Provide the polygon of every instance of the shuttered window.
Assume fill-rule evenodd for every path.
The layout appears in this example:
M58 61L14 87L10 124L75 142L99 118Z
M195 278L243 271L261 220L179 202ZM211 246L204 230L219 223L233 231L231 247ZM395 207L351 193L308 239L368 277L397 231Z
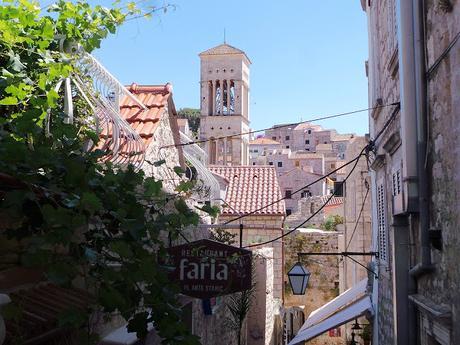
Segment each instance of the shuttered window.
M383 183L378 185L377 190L377 211L378 231L379 253L379 257L382 262L388 262L388 235L386 213L386 207L385 188Z
M392 178L392 182L393 196L399 196L397 195L401 194L401 170L399 169L394 172L393 173Z

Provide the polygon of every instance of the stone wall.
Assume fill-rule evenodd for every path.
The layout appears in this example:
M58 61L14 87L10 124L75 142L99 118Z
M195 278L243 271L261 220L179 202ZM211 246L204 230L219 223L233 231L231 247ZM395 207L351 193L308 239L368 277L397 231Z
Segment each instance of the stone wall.
M174 145L176 143L171 126L172 122L174 122L177 128L176 118L172 119L171 120L167 106L165 109L160 119L160 123L154 134L151 142L146 151L145 161L142 167L147 176L151 176L159 180L163 180L163 188L168 192L173 192L175 187L180 183L181 179L173 170L174 167L181 166L181 158L182 154L181 150L175 147L161 148L164 146ZM153 163L161 160L165 160L165 163L157 167L152 164Z
M285 223L288 227L296 227L310 217L323 205L324 201L322 197L318 196L309 197L301 198L298 203L298 210L286 218ZM306 228L308 227L319 228L324 222L328 216L332 216L337 215L342 217L344 213L343 204L338 204L324 207L321 211L312 217L309 221L305 223L302 227Z
M344 251L367 252L371 251L372 240L371 223L371 203L370 178L366 159L363 157L358 163L356 167L349 177L345 184L344 199L344 236L345 246ZM343 267L344 284L342 292L368 276L367 271L361 266L350 260L344 260ZM347 162L356 157L367 143L367 140L363 137L356 137L351 140L345 153ZM358 258L360 262L367 264L372 260L372 256L364 256ZM346 174L351 173L352 165L346 167Z
M395 0L373 1L370 8L367 4L367 11L369 26L369 56L368 67L369 89L369 106L373 107L379 104L387 104L399 100L399 75L397 65L398 54L396 40L396 31ZM388 255L388 261L378 260L379 279L376 285L378 289L378 296L375 302L378 306L376 318L378 326L376 330L380 345L395 344L394 333L393 284L392 256ZM372 166L375 171L375 180L371 182L377 185L383 185L386 203L385 209L391 210L391 196L390 180L385 177L391 175L392 166L391 162L393 158L384 151L382 145L378 145L377 154L384 158L381 164ZM370 114L370 137L374 137L382 127L392 113L392 108L387 107L374 110ZM399 132L399 114L381 137L380 143L387 141L393 133ZM386 217L386 224L387 238L391 238L392 227L390 227L391 221L391 215L388 210ZM388 240L387 245L387 252L392 253L393 248L392 243ZM378 232L376 220L374 231ZM395 163L398 157L394 157ZM399 155L399 151L394 154Z
M244 227L243 234L243 247L249 245L268 241L277 237L283 233L282 227L283 223L283 216L263 215L252 215L243 218L243 223ZM283 282L283 253L282 240L278 240L265 245L252 247L248 249L254 250L266 247L274 249L274 261L273 265L274 273L274 282L273 293L275 298L282 299L283 291L282 280ZM234 245L239 245L239 225L236 225L236 229L225 229L228 231L237 235L235 238L238 243ZM234 218L234 215L221 215L218 222L223 223Z
M305 316L308 317L311 312L322 306L334 298L339 294L339 256L320 256L306 256L302 257L302 263L311 273L310 279L308 285L305 295L292 295L290 288L286 287L285 302L285 307L296 306L304 306ZM318 230L317 231L301 232L297 231L285 239L285 267L286 273L297 261L297 252L337 252L338 248L338 232L330 232ZM343 344L343 339L340 337L329 337L329 333L326 333L308 342L308 344L319 345L336 345ZM286 275L285 282L288 287L289 285L288 280Z
M439 307L447 308L451 313L451 317L450 344L460 344L460 295L456 292L460 291L460 270L458 266L458 257L460 250L460 233L459 229L460 219L460 152L459 148L460 126L460 42L457 43L440 63L438 68L431 73L428 84L428 113L429 123L428 164L430 175L431 196L430 201L430 229L442 231L442 245L439 250L432 247L431 253L433 262L436 268L435 272L418 280L418 292L430 300ZM426 7L427 65L429 69L442 54L446 48L460 30L460 1L426 1ZM428 326L422 333L427 333L442 344L445 340L440 339L441 334L434 332L432 326L431 331ZM433 327L439 327L440 320L436 320ZM424 338L422 344L428 344L429 339ZM433 318L429 317L429 323L433 323Z
M229 297L225 296L217 298L217 303L212 309L212 315L206 315L203 308L203 304L202 300L196 299L187 299L183 306L191 307L191 312L192 316L191 321L193 334L199 336L202 345L213 345L221 343L231 345L237 345L237 339L236 332L227 326L227 320L230 316L226 304ZM245 324L242 329L245 330ZM191 302L191 306L187 305Z
M287 196L286 191L291 191L291 193L300 189L306 185L311 183L319 178L319 175L303 170L299 168L293 168L292 170L280 175L278 179L281 190L283 196ZM299 192L284 200L286 205L286 210L289 210L293 213L298 210L298 206L299 200L306 197L310 195L323 195L323 182L318 182L307 188L306 188L304 192Z
M273 294L274 274L274 255L273 248L263 248L254 251L255 256L253 261L254 271L254 277L256 284L254 291L252 306L248 314L247 327L247 345L271 345L274 331L274 324L275 306Z
M458 91L460 87L460 50L457 42L448 53L446 49L460 30L460 5L458 1L448 0L425 0L422 20L425 30L427 85L428 107L427 111L428 129L427 155L424 159L429 181L430 230L440 230L441 240L432 240L430 250L435 270L414 280L412 296L435 309L445 311L445 318L440 319L422 307L418 307L417 318L418 328L409 330L410 335L416 337L419 344L460 344L460 331L454 326L460 323L460 299L455 291L460 290L460 270L456 269L460 240L458 229L460 209L459 202L460 161L458 146L460 97ZM378 331L380 344L392 344L398 340L394 334L395 318L405 316L392 310L399 303L395 299L400 289L392 284L398 281L394 271L398 265L392 261L402 250L393 246L393 240L401 230L411 233L411 244L403 247L409 254L410 267L414 267L420 260L419 216L414 213L405 229L395 229L398 218L392 216L395 211L391 195L392 174L395 168L405 164L396 145L391 145L400 134L400 119L398 115L382 137L377 153L380 161L373 165L376 170L376 183L384 183L387 199L389 250L390 255L387 263L381 263L379 284ZM399 99L399 72L397 52L395 5L394 0L373 1L371 6L366 5L370 27L369 79L370 91L370 106L376 105L379 98L384 105ZM371 136L378 132L390 114L389 108L371 112Z

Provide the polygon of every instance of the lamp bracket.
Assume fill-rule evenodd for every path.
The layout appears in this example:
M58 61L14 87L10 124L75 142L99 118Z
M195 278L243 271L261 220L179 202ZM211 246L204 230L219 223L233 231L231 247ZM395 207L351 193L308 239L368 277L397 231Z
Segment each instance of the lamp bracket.
M343 252L298 252L297 254L299 263L302 256L342 256L350 258L353 261L364 268L369 272L373 274L377 279L378 277L377 273L367 267L352 257L353 256L373 256L377 258L379 257L379 253L374 251L366 252L341 251Z

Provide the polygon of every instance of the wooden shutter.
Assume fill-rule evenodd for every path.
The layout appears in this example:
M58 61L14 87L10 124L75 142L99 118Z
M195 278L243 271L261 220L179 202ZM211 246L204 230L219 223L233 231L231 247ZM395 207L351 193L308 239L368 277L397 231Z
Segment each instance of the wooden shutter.
M378 231L379 257L382 262L388 262L388 230L387 221L386 208L385 187L383 183L380 183L377 188L377 211Z

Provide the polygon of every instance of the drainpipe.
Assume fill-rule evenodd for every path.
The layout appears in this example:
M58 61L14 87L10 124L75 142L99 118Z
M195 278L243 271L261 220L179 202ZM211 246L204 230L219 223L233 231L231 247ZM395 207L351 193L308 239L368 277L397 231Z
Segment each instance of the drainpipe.
M415 333L410 331L417 329L414 306L408 301L408 295L416 291L415 281L409 277L415 278L430 271L431 265L431 258L428 228L429 227L427 177L424 164L426 149L426 98L424 45L423 32L423 10L419 0L397 0L397 13L398 35L400 88L401 118L402 155L403 161L403 187L405 207L405 216L395 218L394 245L400 245L408 240L408 233L414 226L418 226L420 245L420 263L410 270L410 258L402 252L395 249L394 270L393 274L395 293L394 307L399 315L395 315L398 320L395 324L395 335L402 344L415 344L417 341Z
M397 0L397 13L399 64L400 86L401 120L402 153L403 157L403 173L404 191L406 210L410 214L418 211L418 194L417 183L418 179L417 162L417 111L416 92L415 87L416 83L414 41L413 12L413 5L411 0Z
M417 278L434 270L431 260L431 252L429 234L429 227L430 221L428 181L427 171L425 165L427 134L427 84L425 62L425 43L424 20L425 16L424 9L424 0L413 0L414 22L414 39L416 92L417 104L417 155L418 159L417 166L419 181L419 236L421 244L420 253L420 262L409 271L412 277Z

